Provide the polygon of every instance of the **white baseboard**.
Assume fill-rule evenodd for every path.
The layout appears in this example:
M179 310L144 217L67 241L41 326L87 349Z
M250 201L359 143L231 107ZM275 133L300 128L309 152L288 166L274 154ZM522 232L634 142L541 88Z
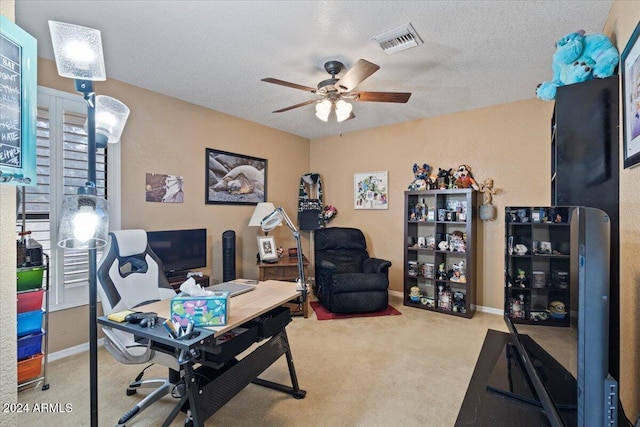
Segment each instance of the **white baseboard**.
M84 352L89 351L89 342L85 343L68 348L52 353L48 354L48 361L50 362L74 355ZM100 338L98 341L98 345L99 347L104 345L104 338Z
M490 314L494 314L502 316L504 312L502 309L498 309L493 307L477 306L475 306L476 311L478 311ZM402 299L403 297L403 293L399 291L391 290L388 291L389 294L397 297Z

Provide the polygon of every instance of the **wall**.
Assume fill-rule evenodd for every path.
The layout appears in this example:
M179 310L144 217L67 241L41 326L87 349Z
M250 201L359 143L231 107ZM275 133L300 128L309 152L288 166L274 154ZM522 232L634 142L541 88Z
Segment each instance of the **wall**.
M622 404L629 418L634 422L640 415L640 266L637 259L640 252L640 223L637 218L640 211L640 191L638 191L640 176L640 167L629 169L623 169L623 153L622 132L620 132L621 141L620 178L620 266L621 270L620 281L620 387ZM615 42L621 54L640 19L640 1L621 1L617 0L613 4L604 31Z
M149 230L207 227L208 244L208 267L202 270L216 283L222 280L221 236L226 229L236 231L237 257L236 262L238 277L257 278L258 272L255 263L257 248L256 236L263 234L257 229L247 225L255 207L251 205L208 205L204 204L205 184L205 148L211 148L268 159L267 199L277 205L282 205L293 219L297 209L299 177L309 170L309 141L305 139L113 80L95 84L97 93L112 96L123 102L132 110L121 141L122 159L122 228L143 228ZM52 352L87 342L88 334L84 323L76 320L87 318L86 306L58 311L51 313L50 348ZM147 172L182 176L184 180L185 201L177 204L145 202L145 176ZM58 77L54 62L40 59L38 77L39 85L70 92L74 91L72 81ZM294 246L294 240L285 226L274 231L276 243L286 248ZM64 334L56 325L66 325Z
M504 264L503 245L504 240L503 207L527 204L549 205L550 196L550 126L553 104L535 99L523 101L410 122L315 140L311 144L311 169L322 174L325 193L325 202L336 206L339 212L331 226L352 226L361 228L366 235L370 251L374 255L391 261L390 288L402 292L403 274L404 192L412 179L412 165L426 163L438 169L456 168L461 164L470 164L476 181L481 181L488 177L494 178L496 187L501 187L505 191L493 198L499 214L495 221L478 223L478 273L477 304L499 310L503 307ZM353 209L354 172L389 171L389 209L362 211Z
M0 185L0 248L0 305L0 364L0 394L2 402L11 403L17 401L16 381L17 367L15 362L16 348L16 299L15 295L16 287L16 235L15 231L16 213L16 191L13 185ZM0 13L11 22L15 22L15 4L13 0L0 2ZM3 413L0 417L0 427L15 425L16 419L15 413Z

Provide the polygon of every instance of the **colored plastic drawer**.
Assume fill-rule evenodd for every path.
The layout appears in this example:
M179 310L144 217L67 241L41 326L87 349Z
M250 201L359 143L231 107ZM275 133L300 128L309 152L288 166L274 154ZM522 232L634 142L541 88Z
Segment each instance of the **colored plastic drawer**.
M42 339L44 335L44 332L40 332L35 334L31 334L20 338L17 340L18 356L18 360L22 360L30 357L36 354L41 353L42 347Z
M43 277L45 266L41 266L39 267L35 267L19 268L17 271L17 292L41 288L43 284Z
M27 359L18 362L17 371L17 379L18 383L24 382L37 377L40 375L42 367L42 361L43 355L39 354Z
M20 337L31 334L41 331L42 325L42 317L44 312L41 310L36 310L17 314L17 336Z
M22 313L32 311L40 310L42 307L42 303L44 291L43 289L40 290L30 291L18 293L17 298L17 313Z

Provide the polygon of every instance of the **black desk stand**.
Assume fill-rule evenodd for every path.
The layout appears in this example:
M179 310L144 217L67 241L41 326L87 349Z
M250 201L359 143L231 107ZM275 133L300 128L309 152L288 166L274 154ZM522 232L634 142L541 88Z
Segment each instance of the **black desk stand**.
M161 426L169 427L180 411L190 413L190 419L184 424L197 427L203 426L204 422L249 384L253 383L292 395L295 399L303 399L307 391L300 389L285 328L291 320L289 309L279 307L242 326L245 331L222 344L216 342L214 331L199 328L194 331L197 335L186 339L171 339L164 327L143 328L138 325L110 321L104 316L98 319L98 323L134 334L139 340L150 343L152 349L176 355L183 373L184 387L179 401ZM286 356L292 387L257 378L260 374L282 356ZM255 343L266 339L269 340L238 361L236 356Z

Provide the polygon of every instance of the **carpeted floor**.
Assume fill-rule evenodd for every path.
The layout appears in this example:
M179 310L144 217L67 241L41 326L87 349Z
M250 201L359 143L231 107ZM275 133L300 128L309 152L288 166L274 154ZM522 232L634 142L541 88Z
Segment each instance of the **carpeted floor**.
M313 311L307 319L296 317L287 329L300 387L308 391L305 399L297 400L288 395L252 384L244 389L206 422L206 427L267 426L367 426L452 426L455 422L485 336L488 329L506 330L501 316L477 312L471 320L403 306L400 296L392 295L389 303L403 314L399 316L363 317L331 322L317 322ZM70 411L51 413L22 413L18 415L18 426L36 426L45 424L58 427L89 426L89 403L88 352L52 362L49 367L50 390L31 389L18 393L19 402L33 407L34 403L69 404ZM141 365L121 365L102 348L99 352L99 425L111 427L143 394L125 396L126 385L141 369ZM129 427L160 426L177 401L168 396L145 410ZM286 361L282 357L262 374L263 378L290 385ZM146 371L145 378L166 376L165 368L154 366ZM171 427L183 426L184 416L179 415Z
M386 309L375 312L361 313L355 313L345 314L333 313L328 310L322 305L318 302L312 301L310 304L314 311L318 320L346 319L360 317L372 317L387 316L400 315L401 313L392 306L388 305Z

